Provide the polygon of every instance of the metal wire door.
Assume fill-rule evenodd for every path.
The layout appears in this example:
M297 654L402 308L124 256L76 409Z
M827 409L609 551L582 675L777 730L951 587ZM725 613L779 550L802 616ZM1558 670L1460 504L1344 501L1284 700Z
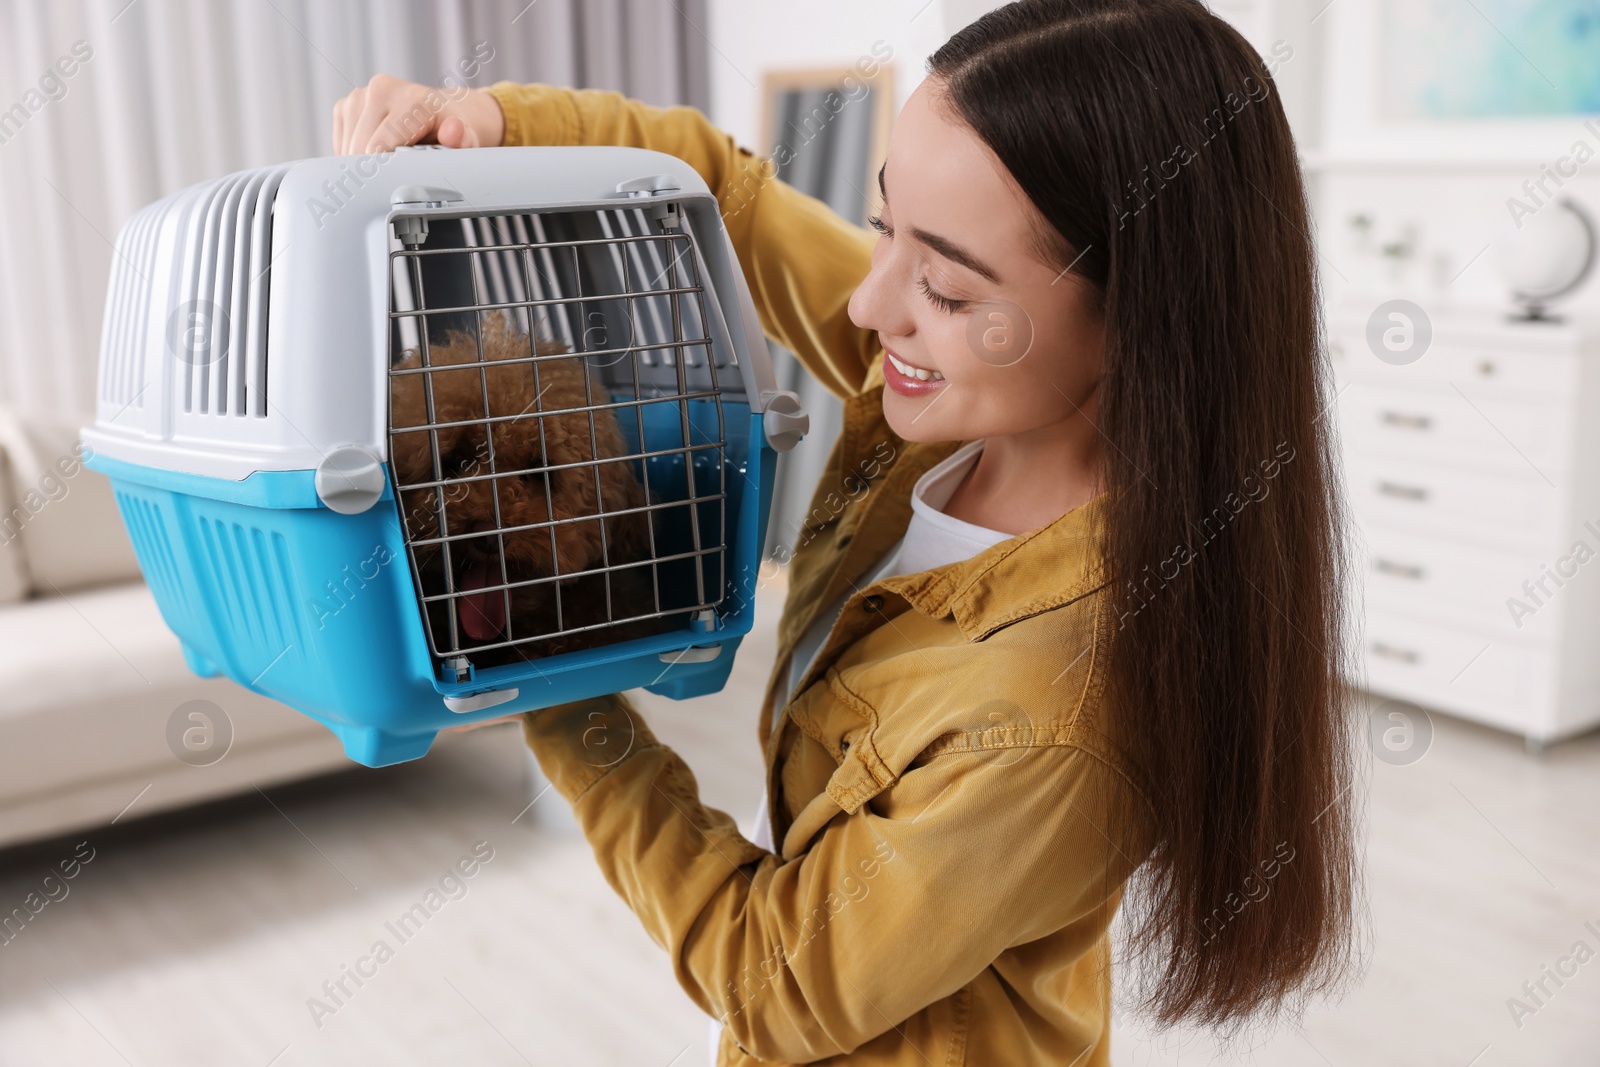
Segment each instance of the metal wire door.
M721 407L731 354L711 336L707 285L686 219L675 210L629 209L397 221L391 248L390 472L431 652L447 670L464 677L466 666L529 659L680 627L722 603L726 586L728 439Z

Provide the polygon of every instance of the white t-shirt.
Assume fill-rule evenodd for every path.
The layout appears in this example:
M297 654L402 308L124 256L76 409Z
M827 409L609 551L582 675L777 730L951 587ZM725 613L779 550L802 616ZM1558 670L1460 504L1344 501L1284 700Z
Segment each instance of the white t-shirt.
M1015 535L958 520L941 511L981 452L984 443L980 438L965 445L918 478L911 495L913 514L903 537L890 548L876 567L856 583L861 589L887 576L914 573L967 559ZM796 644L783 697L785 703L827 638L854 588L845 592L822 612ZM775 851L767 815L767 797L762 792L752 838L759 847ZM715 1065L721 1025L716 1019L711 1020L711 1063Z

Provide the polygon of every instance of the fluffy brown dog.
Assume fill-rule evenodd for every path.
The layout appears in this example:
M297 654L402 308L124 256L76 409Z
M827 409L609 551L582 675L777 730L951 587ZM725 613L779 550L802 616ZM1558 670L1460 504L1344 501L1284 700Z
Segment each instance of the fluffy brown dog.
M647 500L629 460L603 461L629 453L613 410L541 415L606 402L610 397L578 357L511 362L531 356L529 338L500 313L481 316L482 366L477 334L453 331L445 344L430 344L429 366L472 365L460 370L391 375L392 457L409 539L472 535L448 543L455 598L429 603L429 621L440 653L450 644L449 610L456 612L458 648L480 666L537 658L657 632L667 627L659 620L613 625L475 654L472 649L655 611L649 566L611 572L609 617L604 574L561 579L559 627L554 581L514 585L542 578L648 559L650 546L647 511L572 522L549 522L641 507ZM418 549L418 567L425 596L447 593L443 546L429 545ZM424 377L431 379L434 420L437 436L438 472L429 432L405 430L429 425ZM534 347L539 356L557 356L568 349L541 339ZM412 352L395 369L420 368L420 353ZM435 482L441 487L405 488Z

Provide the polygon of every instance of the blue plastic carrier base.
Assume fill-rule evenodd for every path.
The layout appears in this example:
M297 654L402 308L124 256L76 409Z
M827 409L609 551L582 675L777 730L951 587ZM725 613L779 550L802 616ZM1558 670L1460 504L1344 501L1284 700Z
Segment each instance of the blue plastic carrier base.
M531 661L473 671L463 682L447 681L430 652L392 490L362 514L337 514L318 499L312 470L259 472L237 481L164 470L91 453L85 464L109 477L140 564L166 622L180 638L188 664L199 676L221 675L323 722L341 741L350 760L375 767L422 757L439 730L637 687L678 700L719 691L727 681L738 645L753 624L755 586L769 509L775 453L764 437L762 417L743 403L724 399L727 549L715 631L684 629ZM682 448L677 405L647 405L646 436L651 449ZM653 486L686 485L682 452L650 459L649 483ZM716 401L691 401L693 421L716 433ZM697 491L714 492L718 473L712 464L692 464ZM703 521L716 521L714 503Z

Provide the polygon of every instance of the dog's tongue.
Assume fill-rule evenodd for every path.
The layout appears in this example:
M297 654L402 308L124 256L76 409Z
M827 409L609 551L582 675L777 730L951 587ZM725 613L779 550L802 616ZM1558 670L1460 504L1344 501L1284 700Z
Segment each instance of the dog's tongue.
M500 584L499 568L488 561L480 561L469 566L462 574L460 585L466 594L457 599L460 623L470 638L479 641L491 640L500 634L505 624L505 601L502 591L484 592L485 587Z

